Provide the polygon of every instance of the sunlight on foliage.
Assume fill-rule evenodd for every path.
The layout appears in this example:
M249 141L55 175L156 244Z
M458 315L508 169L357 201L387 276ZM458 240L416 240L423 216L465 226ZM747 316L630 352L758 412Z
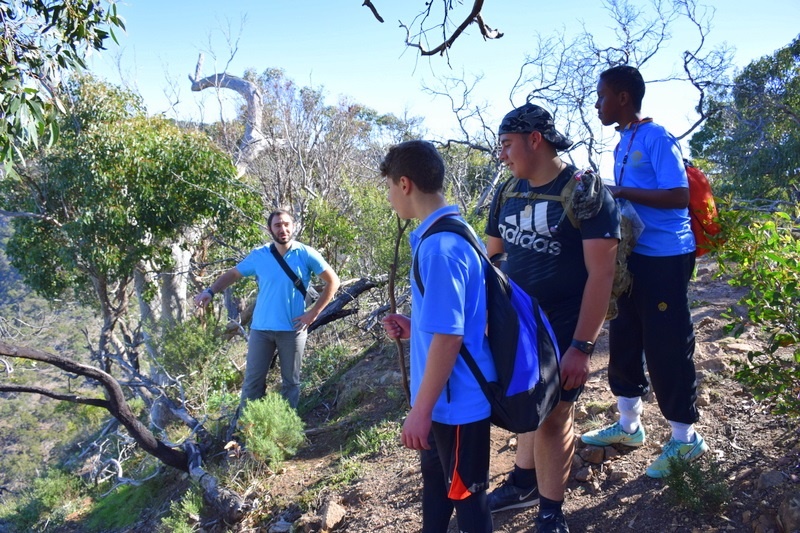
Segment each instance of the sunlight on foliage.
M736 377L749 388L757 399L771 402L775 413L800 416L800 232L796 221L800 219L800 210L796 209L794 213L760 213L745 211L729 211L722 214L722 220L728 240L718 257L720 273L731 275L730 285L744 287L749 291L738 303L746 307L746 316L738 316L731 311L722 315L730 321L728 328L735 335L740 335L748 325L754 325L767 336L767 350L750 352L746 361L737 365Z

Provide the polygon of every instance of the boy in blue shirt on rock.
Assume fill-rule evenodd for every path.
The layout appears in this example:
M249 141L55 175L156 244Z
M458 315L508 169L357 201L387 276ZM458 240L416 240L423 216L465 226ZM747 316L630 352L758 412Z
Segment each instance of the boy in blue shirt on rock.
M487 503L490 439L490 405L459 352L463 342L489 381L497 379L486 336L486 311L485 264L473 247L460 236L447 232L436 233L422 241L425 232L440 217L454 217L465 223L455 206L447 206L443 193L444 163L433 144L415 139L391 147L380 166L381 175L386 178L389 202L400 218L421 220L421 225L409 235L412 253L418 264L421 285L425 288L424 297L412 279L412 317L392 313L383 319L383 325L390 338L411 339L411 409L403 425L401 439L403 446L420 451L423 486L423 533L446 533L452 513L455 508L459 531L473 533L492 531L492 522Z

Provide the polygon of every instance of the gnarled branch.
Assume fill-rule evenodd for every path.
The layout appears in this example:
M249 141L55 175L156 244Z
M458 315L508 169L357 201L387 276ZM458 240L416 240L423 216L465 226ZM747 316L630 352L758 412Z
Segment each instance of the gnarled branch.
M406 45L420 50L420 55L427 56L438 54L444 55L447 51L471 23L477 24L484 39L495 39L503 37L503 33L489 27L484 21L481 15L484 0L475 0L470 12L449 37L446 37L445 24L448 20L445 14L445 20L442 24L443 32L445 38L443 42L434 48L429 50L425 49L420 42L412 42L410 28L400 21L400 26L407 31ZM433 1L427 3L428 9L421 15L423 22L429 15ZM452 8L447 2L445 5L447 10Z
M198 59L194 76L189 76L191 83L191 90L198 92L208 88L215 87L221 89L230 89L240 94L246 101L246 112L245 131L239 146L240 155L236 163L237 172L238 176L242 176L250 165L267 146L267 141L262 132L262 120L263 106L262 95L258 85L242 78L225 73L216 74L200 79L204 57L201 53Z

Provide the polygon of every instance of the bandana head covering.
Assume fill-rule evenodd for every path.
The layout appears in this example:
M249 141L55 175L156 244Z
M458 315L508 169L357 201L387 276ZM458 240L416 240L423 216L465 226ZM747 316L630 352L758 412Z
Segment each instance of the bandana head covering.
M530 133L534 131L540 132L547 141L551 143L556 150L563 151L570 147L573 143L570 139L556 130L553 119L549 112L543 108L531 103L526 104L511 111L504 118L499 128L498 134L511 133Z

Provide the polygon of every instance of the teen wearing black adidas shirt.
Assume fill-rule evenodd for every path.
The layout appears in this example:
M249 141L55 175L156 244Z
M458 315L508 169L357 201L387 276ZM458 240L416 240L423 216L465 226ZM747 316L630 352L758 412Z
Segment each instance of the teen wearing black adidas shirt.
M548 315L556 335L562 355L561 365L562 389L561 402L536 432L519 435L515 468L504 485L489 494L489 505L493 512L540 503L537 532L569 532L561 507L574 451L573 406L588 376L590 352L605 318L614 275L616 250L620 234L618 213L613 197L602 187L596 201L601 202L596 216L581 221L580 229L574 228L563 214L562 202L536 199L511 198L498 207L500 194L495 197L487 227L489 256L502 251L509 255L505 269L511 278L538 300ZM499 129L501 148L500 158L519 182L516 187L546 194L559 194L566 180L572 179L576 169L560 159L556 151L569 149L572 142L556 130L551 115L545 110L531 103L507 113Z

